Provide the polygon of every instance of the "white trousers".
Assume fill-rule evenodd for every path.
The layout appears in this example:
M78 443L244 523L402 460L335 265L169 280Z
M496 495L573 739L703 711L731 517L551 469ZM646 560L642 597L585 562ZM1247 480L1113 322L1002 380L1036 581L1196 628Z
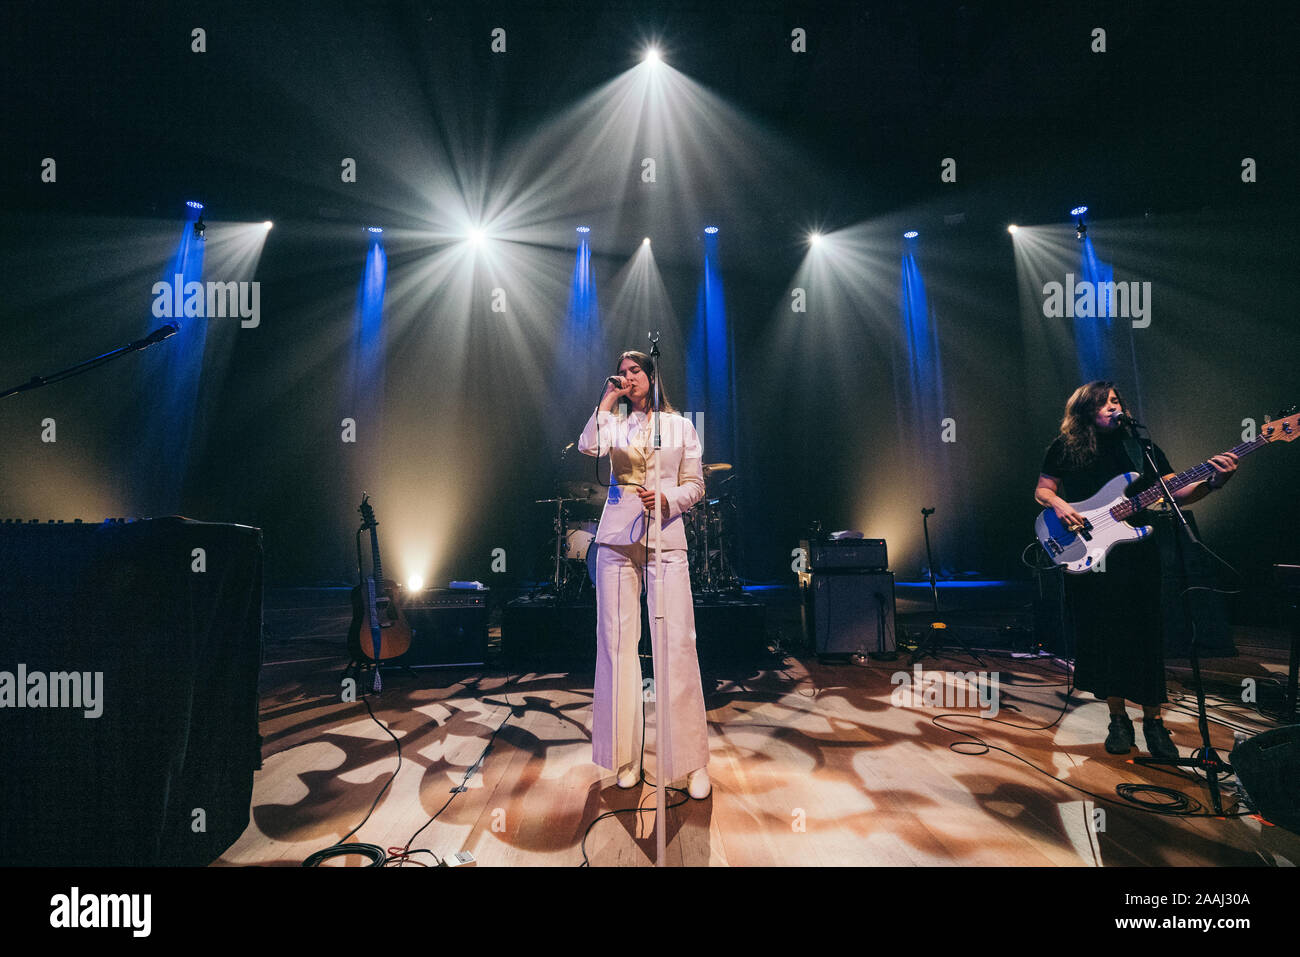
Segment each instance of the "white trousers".
M668 673L663 672L664 652L656 624L655 552L640 545L600 545L596 558L597 628L597 655L592 722L593 762L614 771L639 759L644 731L642 700L644 694L638 648L641 630L640 593L646 580L656 686L667 684L669 716L667 747L662 736L656 743L660 772L666 783L685 777L691 771L706 766L709 757L707 727L698 659L688 564L685 550L666 550L663 554L664 631L667 638ZM660 693L653 697L656 709L666 706Z

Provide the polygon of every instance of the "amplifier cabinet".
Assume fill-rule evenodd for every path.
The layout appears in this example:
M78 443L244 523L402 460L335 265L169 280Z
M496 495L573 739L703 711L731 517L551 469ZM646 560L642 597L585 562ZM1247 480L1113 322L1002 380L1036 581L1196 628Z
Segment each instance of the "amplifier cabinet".
M811 643L819 655L889 652L896 651L895 614L896 610L894 576L891 571L820 571L812 573L808 599L811 610Z
M412 629L411 648L404 654L385 662L383 667L399 667L424 668L483 664L487 659L489 610L486 591L466 591L435 589L411 597L403 607L403 613Z
M838 539L840 540L801 541L800 546L807 556L809 571L843 569L882 571L888 569L886 540L880 539Z

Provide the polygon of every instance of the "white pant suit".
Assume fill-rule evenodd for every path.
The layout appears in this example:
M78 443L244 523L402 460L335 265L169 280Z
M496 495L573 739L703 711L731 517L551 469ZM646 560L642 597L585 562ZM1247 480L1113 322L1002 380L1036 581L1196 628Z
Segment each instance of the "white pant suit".
M596 535L597 653L592 723L593 763L615 771L639 759L643 732L642 683L638 647L641 629L640 596L643 582L647 590L655 673L667 687L670 702L656 701L656 708L670 708L668 742L658 741L659 771L668 783L708 764L707 727L697 655L693 608L682 514L705 495L701 443L690 420L668 412L661 415L662 444L658 454L668 511L662 518L664 636L653 634L657 617L655 569L653 518L644 511L635 484L653 489L651 416L598 412L591 417L578 441L580 451L591 456L610 454L613 482ZM662 638L666 637L669 670L664 673Z

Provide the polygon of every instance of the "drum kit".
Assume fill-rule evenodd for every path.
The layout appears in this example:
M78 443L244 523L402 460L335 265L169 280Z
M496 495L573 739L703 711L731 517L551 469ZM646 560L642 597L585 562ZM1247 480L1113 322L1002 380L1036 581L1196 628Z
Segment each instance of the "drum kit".
M554 497L535 501L535 505L554 505L554 515L547 547L547 562L552 566L548 589L559 599L571 601L594 599L596 560L600 547L596 539L597 528L607 495L607 488L589 481L560 481ZM706 496L683 515L692 590L695 595L739 591L742 585L736 572L735 551L739 526L739 508L734 495L724 487L735 478L730 463L704 464Z

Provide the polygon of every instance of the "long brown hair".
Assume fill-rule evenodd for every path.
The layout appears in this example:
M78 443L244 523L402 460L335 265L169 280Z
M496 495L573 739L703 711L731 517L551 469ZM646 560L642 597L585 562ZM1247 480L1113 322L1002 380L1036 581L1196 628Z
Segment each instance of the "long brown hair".
M615 366L615 374L625 359L631 359L645 372L650 382L652 398L654 384L657 373L655 363L651 356L639 351L631 350L624 352L619 356ZM660 381L660 393L661 411L676 414L676 410L670 401L663 386ZM619 399L619 404L624 414L631 410L631 402L624 396Z
M1127 404L1112 381L1095 380L1078 387L1067 401L1064 416L1060 426L1060 434L1064 437L1065 455L1067 462L1076 466L1086 465L1097 455L1097 432L1095 421L1098 410L1104 406L1113 390L1122 408L1127 412Z

